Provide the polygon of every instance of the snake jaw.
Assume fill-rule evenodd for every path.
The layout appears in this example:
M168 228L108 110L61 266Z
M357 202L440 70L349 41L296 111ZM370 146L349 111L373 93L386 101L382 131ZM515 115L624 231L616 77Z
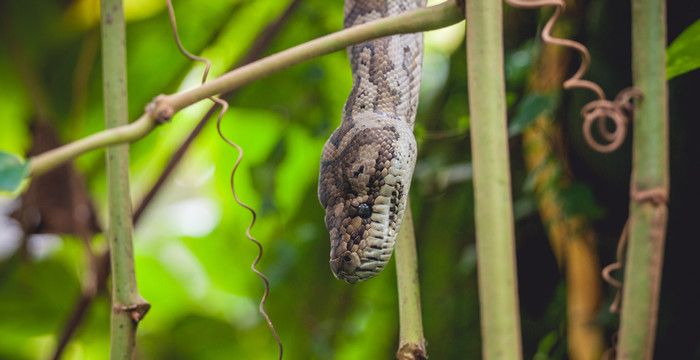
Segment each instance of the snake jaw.
M331 250L330 266L335 277L348 283L352 284L366 280L377 275L384 268L391 257L394 244L393 236L390 236L391 232L386 225L389 217L387 206L382 204L383 200L377 200L373 208L369 223L365 226L363 231L358 231L350 226L350 238L356 241L342 241L348 238L347 227L345 235L335 242L332 236L339 231L331 231L332 243L339 244ZM363 240L359 240L360 236L364 236Z
M319 199L327 212L325 218L331 241L330 266L335 277L352 284L366 280L380 273L391 258L396 236L402 217L415 161L415 142L410 128L406 125L375 120L374 124L368 121L348 129L341 126L334 134L324 148L319 179Z

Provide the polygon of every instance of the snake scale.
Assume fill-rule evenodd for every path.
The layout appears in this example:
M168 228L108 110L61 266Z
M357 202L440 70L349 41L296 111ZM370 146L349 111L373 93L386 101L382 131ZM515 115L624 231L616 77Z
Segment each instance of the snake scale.
M389 36L350 46L347 50L352 68L353 86L343 110L341 124L326 142L321 157L318 193L320 201L325 210L325 221L331 240L330 266L335 276L349 283L355 283L373 277L385 267L391 256L406 205L417 152L413 129L418 102L422 57L422 33ZM349 27L424 6L426 0L346 0L344 7L344 27Z

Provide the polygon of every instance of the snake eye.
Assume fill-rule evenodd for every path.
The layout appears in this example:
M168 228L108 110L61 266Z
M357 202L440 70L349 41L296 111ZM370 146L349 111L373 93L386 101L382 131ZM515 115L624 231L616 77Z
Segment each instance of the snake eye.
M372 211L370 207L367 203L363 203L358 206L358 214L361 218L365 219L370 217L372 213Z

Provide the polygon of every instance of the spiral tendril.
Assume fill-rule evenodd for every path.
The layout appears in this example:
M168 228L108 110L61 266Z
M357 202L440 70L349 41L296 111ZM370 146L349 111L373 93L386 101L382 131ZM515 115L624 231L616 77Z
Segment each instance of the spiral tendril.
M587 71L591 61L590 53L586 47L580 43L573 40L554 37L551 33L555 24L563 12L566 6L564 0L504 0L512 6L519 8L537 8L547 6L555 6L554 12L545 25L541 33L542 41L548 44L558 45L576 50L581 55L581 62L576 72L568 79L563 82L563 89L586 89L595 93L598 99L590 102L583 107L581 113L584 119L582 126L585 140L590 147L599 152L606 153L614 151L624 142L630 117L633 111L632 100L641 98L642 94L638 89L632 88L623 89L618 95L614 101L607 100L604 92L600 86L596 83L582 78ZM595 124L598 132L604 143L597 140L592 133L592 128ZM608 120L612 120L613 130L608 129Z

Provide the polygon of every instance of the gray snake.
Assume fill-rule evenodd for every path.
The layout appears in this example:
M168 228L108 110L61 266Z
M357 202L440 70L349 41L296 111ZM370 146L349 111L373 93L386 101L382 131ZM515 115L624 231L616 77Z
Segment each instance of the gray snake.
M331 240L330 265L335 276L349 283L355 283L373 277L383 269L391 257L406 205L417 152L413 129L418 101L422 56L422 33L384 37L351 46L347 49L353 74L353 87L342 112L342 122L326 142L321 156L318 195L325 212L325 222ZM345 28L424 6L426 0L345 0L344 22Z

